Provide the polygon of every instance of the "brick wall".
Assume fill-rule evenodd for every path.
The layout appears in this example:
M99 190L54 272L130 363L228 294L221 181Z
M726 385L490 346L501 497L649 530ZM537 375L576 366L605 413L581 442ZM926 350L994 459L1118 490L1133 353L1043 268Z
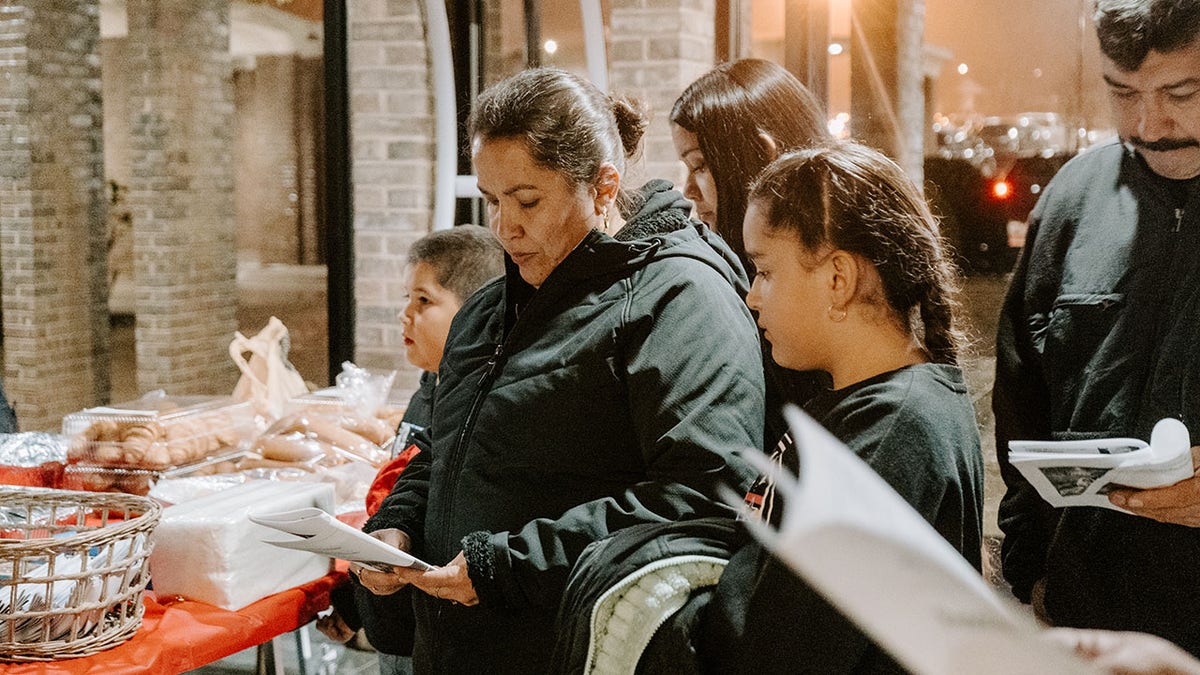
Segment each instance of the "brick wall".
M431 230L433 188L434 126L425 29L419 0L379 0L348 3L348 51L354 197L356 332L356 361L360 366L401 370L397 387L415 387L417 371L405 362L401 327L397 317L404 304L403 269L410 244Z
M681 184L685 174L670 138L669 115L675 100L690 83L712 67L714 52L714 0L613 0L609 30L610 90L639 98L650 107L652 119L644 140L642 161L627 170L627 185L634 185L650 177L666 178Z
M298 200L296 206L298 219L299 247L297 262L308 265L325 264L324 191L324 88L323 59L316 57L296 57L296 89L298 105L292 107L296 118L297 170Z
M105 401L109 387L106 239L98 43L98 6L94 0L31 0L0 5L0 284L3 309L4 385L24 430L55 429L63 414Z
M129 104L131 143L130 206L133 214L138 385L141 391L163 388L174 394L231 392L238 374L226 351L236 327L236 269L232 136L234 129L231 66L229 58L229 0L127 0L129 55L128 70L144 74L130 83Z

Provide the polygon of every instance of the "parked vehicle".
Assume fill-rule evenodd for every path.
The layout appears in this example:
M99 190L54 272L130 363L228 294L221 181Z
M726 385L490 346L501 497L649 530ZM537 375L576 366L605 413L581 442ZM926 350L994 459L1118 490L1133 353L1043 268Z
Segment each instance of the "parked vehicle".
M942 221L943 233L954 248L960 265L968 272L1004 272L1010 270L1024 242L1027 219L1045 185L1076 150L1104 138L1102 132L1074 136L1056 113L1024 113L1010 118L992 117L957 120L942 117L933 124L938 144L924 162L926 193Z
M994 175L986 175L973 163L960 158L927 157L924 163L926 193L941 221L943 233L955 251L959 263L966 272L1005 272L1011 268L1024 241L1027 218L1044 186L1070 157L1066 152L1048 156L1004 157L999 160Z

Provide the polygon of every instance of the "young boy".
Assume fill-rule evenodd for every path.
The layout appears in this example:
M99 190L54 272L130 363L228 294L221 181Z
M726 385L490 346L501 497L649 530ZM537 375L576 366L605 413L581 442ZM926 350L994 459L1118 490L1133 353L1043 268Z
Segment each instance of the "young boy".
M499 243L487 229L470 224L430 234L414 243L408 255L406 277L408 301L398 318L402 322L407 361L423 370L420 388L409 402L401 427L423 427L428 424L434 384L443 349L453 318L465 300L488 281L504 274L503 251ZM329 638L341 642L350 641L358 627L365 629L368 640L379 653L381 675L410 674L413 624L409 588L389 596L376 596L355 583L334 590L334 613L318 621L317 627ZM367 498L367 512L373 514L417 448L409 445L396 459L382 467Z

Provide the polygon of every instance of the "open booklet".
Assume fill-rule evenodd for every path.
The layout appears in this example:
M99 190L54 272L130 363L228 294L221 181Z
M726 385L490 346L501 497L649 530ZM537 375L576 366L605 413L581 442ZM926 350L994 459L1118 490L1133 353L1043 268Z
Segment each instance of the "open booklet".
M1037 490L1044 500L1056 507L1075 506L1097 506L1128 512L1108 501L1107 494L1116 487L1151 488L1169 485L1194 476L1188 429L1178 419L1164 418L1154 426L1149 444L1137 439L1120 438L1062 441L1009 441L1009 460Z
M746 524L759 540L912 673L922 675L1040 673L1067 675L1099 672L1059 646L1040 639L1038 623L1012 600L1001 598L974 568L861 459L805 414L790 406L785 412L799 456L800 474L798 480L754 450L746 453L760 469L774 476L784 507L778 531L752 518Z
M297 537L287 540L264 540L264 542L284 548L308 551L356 563L382 571L389 571L390 566L406 567L424 571L434 569L432 565L344 523L319 508L310 507L281 512L249 514L249 519L253 522Z

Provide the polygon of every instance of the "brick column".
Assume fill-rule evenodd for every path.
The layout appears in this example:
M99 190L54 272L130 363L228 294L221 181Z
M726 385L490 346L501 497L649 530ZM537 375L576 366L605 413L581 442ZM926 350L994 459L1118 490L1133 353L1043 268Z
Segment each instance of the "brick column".
M431 231L432 221L434 134L430 74L422 4L419 0L392 0L386 3L348 3L348 48L354 196L355 296L357 318L355 352L358 366L401 370L403 374L396 386L415 387L417 371L405 361L401 326L397 317L404 304L403 270L410 243Z
M235 226L233 159L234 108L229 45L229 0L127 0L130 71L143 74L130 84L131 171L130 206L133 214L138 385L142 391L162 388L173 394L219 394L231 392L238 374L226 351L237 325Z
M854 138L885 152L895 159L919 185L923 179L924 100L923 83L923 52L924 0L872 0L855 5L852 21L851 72L851 125Z
M651 110L652 120L644 139L642 165L629 167L626 186L635 186L647 178L665 178L680 184L685 175L682 164L678 161L670 138L669 115L675 100L690 83L713 66L715 9L714 0L613 0L609 30L610 89L615 92L634 96L642 100Z
M0 296L3 311L4 385L23 430L56 429L63 414L108 400L109 366L105 204L100 88L98 3L94 0L25 0L0 5Z

